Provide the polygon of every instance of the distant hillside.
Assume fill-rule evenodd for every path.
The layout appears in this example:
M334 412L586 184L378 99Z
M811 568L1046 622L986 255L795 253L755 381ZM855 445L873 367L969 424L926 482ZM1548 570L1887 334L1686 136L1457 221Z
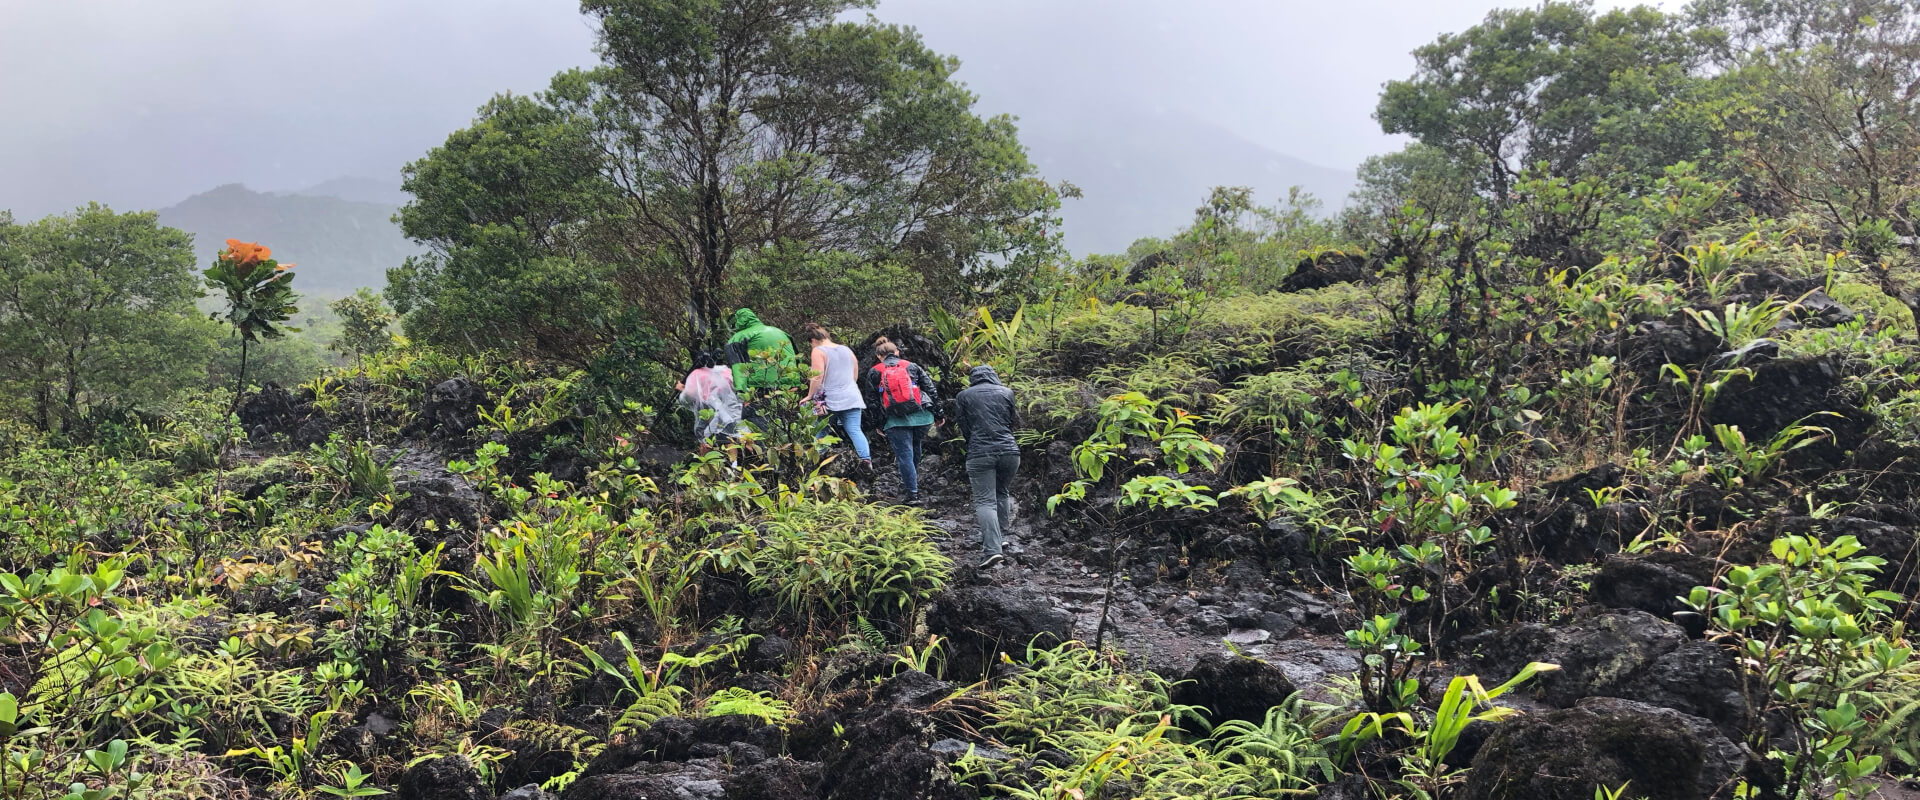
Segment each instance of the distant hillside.
M397 176L391 180L360 176L347 176L333 179L293 192L293 194L318 197L329 197L363 203L373 203L397 207L411 201L411 196L402 190Z
M385 285L385 271L420 251L391 220L396 210L395 205L347 200L339 197L255 192L239 184L230 184L199 194L158 212L161 223L193 233L197 257L204 263L212 260L228 238L256 241L272 248L277 259L298 263L297 287L305 292L337 297L361 286L379 288Z
M1094 115L1079 115L1072 126L1021 125L1022 136L1042 174L1050 180L1067 180L1082 188L1085 198L1064 200L1065 241L1074 254L1122 252L1137 238L1170 235L1190 223L1194 212L1214 185L1253 186L1256 200L1263 205L1279 203L1291 185L1299 185L1321 200L1327 213L1340 208L1354 183L1354 172L1323 167L1281 154L1220 128L1184 116L1149 113L1118 115L1113 110Z

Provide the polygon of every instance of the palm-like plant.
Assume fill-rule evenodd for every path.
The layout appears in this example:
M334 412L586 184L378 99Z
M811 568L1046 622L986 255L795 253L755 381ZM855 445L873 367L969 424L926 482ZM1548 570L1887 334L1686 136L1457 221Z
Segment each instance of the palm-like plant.
M293 264L280 264L271 258L271 250L258 244L228 238L226 248L203 274L209 287L223 293L227 306L226 320L241 338L241 360L233 407L237 407L245 386L245 374L250 344L261 339L280 338L286 331L298 331L283 324L297 311L291 286Z

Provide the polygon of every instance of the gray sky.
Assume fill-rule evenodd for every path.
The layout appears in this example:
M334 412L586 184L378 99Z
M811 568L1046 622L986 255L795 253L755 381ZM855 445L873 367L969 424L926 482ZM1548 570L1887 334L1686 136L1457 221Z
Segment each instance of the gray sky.
M28 219L97 199L121 209L161 207L219 184L241 181L259 190L292 190L340 176L388 177L469 120L475 108L494 92L537 90L560 69L591 63L592 29L572 1L547 0L0 0L0 206ZM985 111L1014 113L1035 129L1071 129L1078 109L1116 106L1190 115L1282 153L1339 170L1399 146L1369 118L1380 84L1410 72L1409 50L1445 32L1473 25L1493 6L1531 3L1520 0L882 0L877 17L918 27L932 48L962 58L961 76L981 97Z

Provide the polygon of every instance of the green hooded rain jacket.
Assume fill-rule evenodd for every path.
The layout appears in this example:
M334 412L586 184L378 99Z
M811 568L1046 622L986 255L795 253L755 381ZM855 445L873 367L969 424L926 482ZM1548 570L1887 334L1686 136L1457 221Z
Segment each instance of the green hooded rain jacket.
M727 343L728 360L737 366L732 371L735 391L743 391L749 388L768 388L781 386L780 368L796 366L797 361L791 339L784 331L763 323L751 309L741 308L734 313L733 322L734 333ZM778 366L762 366L752 354L772 350L778 353ZM783 385L797 385L790 382Z

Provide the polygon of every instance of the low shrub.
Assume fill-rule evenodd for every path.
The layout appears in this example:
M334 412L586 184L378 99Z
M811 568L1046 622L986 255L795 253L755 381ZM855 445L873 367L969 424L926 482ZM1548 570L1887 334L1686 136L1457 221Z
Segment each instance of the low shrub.
M751 559L750 588L773 593L784 609L797 615L833 617L911 613L947 585L953 563L932 543L932 529L917 512L857 503L808 501L773 512L763 527L763 534Z

